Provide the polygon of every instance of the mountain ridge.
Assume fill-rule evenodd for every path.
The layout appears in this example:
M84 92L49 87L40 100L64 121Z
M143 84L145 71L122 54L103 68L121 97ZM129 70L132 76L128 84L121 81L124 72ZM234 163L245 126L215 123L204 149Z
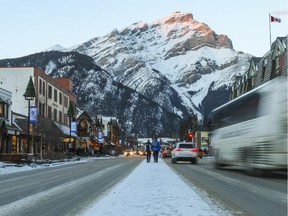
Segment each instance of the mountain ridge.
M202 116L198 109L205 95L193 100L189 91L197 92L198 90L192 86L206 74L220 73L228 67L233 67L233 64L242 64L237 69L239 73L243 73L248 67L248 62L252 55L234 51L232 41L225 35L219 34L218 36L208 25L199 22L193 19L193 15L188 13L175 12L150 24L142 22L135 23L119 31L115 29L105 36L92 39L78 46L74 46L72 50L91 56L95 60L96 64L108 71L113 71L112 74L116 80L150 98L153 95L160 94L154 99L161 105L166 107L167 102L171 106L169 111L178 113L183 117L182 110L178 107L168 95L176 93L182 95L178 97L186 101L186 106L190 113L195 112ZM216 86L218 82L219 86L219 79L210 81ZM232 82L225 84L228 88ZM207 91L210 88L201 86ZM199 93L192 97L199 96ZM183 61L189 62L187 65ZM186 85L186 90L182 87ZM228 75L225 73L226 80Z
M135 122L132 130L144 135L152 131L167 134L175 133L179 127L181 120L193 114L197 114L200 120L204 115L209 115L212 109L228 101L230 89L236 75L244 73L248 68L251 55L235 51L231 40L225 35L216 33L207 25L193 19L193 15L188 13L175 12L163 18L150 23L138 22L120 30L115 29L102 37L96 37L83 43L67 49L58 45L53 48L49 48L44 52L21 58L16 59L0 60L0 65L36 65L44 70L50 68L49 75L53 77L64 76L71 77L74 84L73 91L80 96L78 104L82 109L90 111L97 109L98 113L105 114L118 117L124 126L127 122ZM152 125L153 119L158 119L157 127ZM41 64L38 60L42 58L46 59ZM149 106L154 107L152 113ZM61 53L54 50L61 49Z

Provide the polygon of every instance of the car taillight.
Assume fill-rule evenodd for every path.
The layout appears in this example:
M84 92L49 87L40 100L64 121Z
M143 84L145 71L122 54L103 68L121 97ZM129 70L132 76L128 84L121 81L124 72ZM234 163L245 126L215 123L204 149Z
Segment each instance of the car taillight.
M176 148L175 151L182 151L182 149L180 148Z
M199 152L199 149L198 148L195 148L191 149L191 152Z

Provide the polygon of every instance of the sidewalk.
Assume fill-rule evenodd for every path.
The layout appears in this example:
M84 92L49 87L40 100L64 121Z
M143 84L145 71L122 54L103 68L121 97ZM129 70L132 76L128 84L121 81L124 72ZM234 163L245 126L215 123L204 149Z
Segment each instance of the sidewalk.
M162 158L160 158L158 163L153 162L147 163L145 159L126 179L121 182L108 193L92 206L85 211L82 215L87 216L133 216L137 215L146 216L157 216L161 215L170 216L204 216L229 215L223 209L219 209L219 207L211 205L211 200L209 205L190 187L166 165Z

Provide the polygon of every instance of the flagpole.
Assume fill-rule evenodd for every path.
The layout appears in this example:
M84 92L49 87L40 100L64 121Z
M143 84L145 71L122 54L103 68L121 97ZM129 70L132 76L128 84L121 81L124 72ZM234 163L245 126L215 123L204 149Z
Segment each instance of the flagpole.
M269 30L270 42L270 46L269 51L271 48L271 17L269 12Z

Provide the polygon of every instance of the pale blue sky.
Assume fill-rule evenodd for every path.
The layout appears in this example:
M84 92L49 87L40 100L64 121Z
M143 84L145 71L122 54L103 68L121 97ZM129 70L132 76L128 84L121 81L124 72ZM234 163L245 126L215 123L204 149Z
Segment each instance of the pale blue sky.
M282 19L281 23L271 23L271 28L272 42L278 36L286 36L288 31L287 28L287 0L182 0L79 0L0 0L0 20L1 24L0 41L0 59L19 57L42 51L56 44L60 45L67 48L86 41L95 37L103 36L116 28L120 30L129 25L136 22L141 21L150 23L168 15L175 11L188 12L193 14L195 20L206 23L218 34L226 34L232 41L235 50L240 51L261 57L268 51L270 42L269 35L269 13L274 16Z

